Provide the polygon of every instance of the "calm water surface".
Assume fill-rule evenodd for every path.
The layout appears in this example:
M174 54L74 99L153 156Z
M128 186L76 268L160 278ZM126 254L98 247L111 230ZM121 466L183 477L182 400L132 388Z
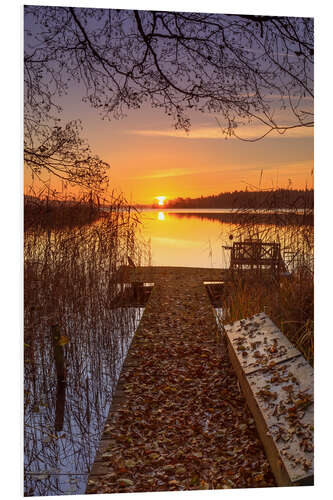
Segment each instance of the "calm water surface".
M121 366L132 336L144 310L127 309L126 314L115 311L113 336L97 331L92 332L88 324L83 325L76 334L76 341L66 346L67 384L62 387L57 383L52 355L52 346L46 321L38 320L35 335L35 346L27 346L29 355L25 367L25 495L55 495L84 493L88 474L92 466ZM224 249L222 245L229 245L239 237L240 225L225 220L226 210L148 210L141 213L140 233L150 244L152 265L223 268L229 266L229 251ZM255 228L251 227L248 232L243 228L243 237L249 236L264 237L271 241L279 241L285 244L291 253L297 246L301 228L292 225L276 226L272 224L258 224ZM70 326L70 313L67 320Z
M24 404L24 496L37 496L75 494L84 494L89 473L94 460L121 368L133 335L143 313L143 308L114 309L109 319L112 325L106 333L104 328L90 329L88 324L83 324L75 333L74 339L66 345L64 350L66 373L66 383L60 383L56 376L52 345L47 318L39 319L35 331L34 340L25 345Z
M227 209L215 210L156 210L142 210L142 223L141 231L145 239L150 241L152 265L159 266L173 266L225 268L229 266L231 252L222 247L232 245L232 241L237 241L242 233L242 238L251 237L257 237L267 241L281 242L287 253L284 257L288 262L288 253L292 254L296 249L301 236L300 227L292 224L252 224L247 228L239 222L235 223L226 220L232 211Z
M219 268L227 264L228 258L227 252L222 250L222 237L226 238L235 231L237 225L228 223L221 223L218 221L199 217L207 212L198 211L194 214L185 210L177 211L173 211L154 210L142 212L143 228L143 233L146 239L150 239L152 256L152 265L165 266L208 267Z

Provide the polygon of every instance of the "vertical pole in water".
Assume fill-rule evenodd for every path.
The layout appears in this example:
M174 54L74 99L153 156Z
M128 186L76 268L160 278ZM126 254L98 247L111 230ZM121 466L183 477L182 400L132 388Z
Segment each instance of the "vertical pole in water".
M139 305L142 301L143 293L143 287L144 283L142 282L133 282L132 285L132 297L130 298L133 298L135 303L135 307L138 307L138 303Z
M88 427L89 429L90 423L90 408L89 391L89 381L87 376L86 381L86 385L85 389L86 395L86 416Z
M61 431L63 428L64 417L65 399L66 383L65 374L64 351L63 346L59 344L60 338L60 329L58 324L51 325L51 331L53 346L53 351L56 369L57 379L56 403L55 416L55 431Z

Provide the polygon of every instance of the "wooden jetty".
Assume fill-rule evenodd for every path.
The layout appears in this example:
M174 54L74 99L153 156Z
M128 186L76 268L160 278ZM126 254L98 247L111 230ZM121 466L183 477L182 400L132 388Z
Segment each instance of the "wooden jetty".
M119 281L136 284L155 283L124 363L102 437L100 446L88 482L86 493L104 493L253 487L276 485L252 417L248 409L233 370L204 282L222 282L230 276L228 270L193 268L161 267L133 268L123 267L119 274Z

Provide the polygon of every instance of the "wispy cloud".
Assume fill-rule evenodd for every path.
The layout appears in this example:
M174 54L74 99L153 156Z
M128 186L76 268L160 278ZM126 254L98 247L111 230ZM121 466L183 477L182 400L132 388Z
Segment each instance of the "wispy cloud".
M207 168L202 167L202 168L181 167L179 168L175 168L164 170L159 170L150 172L150 173L134 177L134 179L151 179L164 178L173 177L186 176L190 175L207 173ZM213 171L209 170L209 174L215 173L221 170L215 170Z
M243 175L247 176L259 173L262 169L265 177L268 175L270 179L273 172L281 176L286 176L287 174L292 177L295 174L308 176L313 168L313 160L304 161L287 162L280 161L270 164L259 162L249 163L245 165L240 163L227 163L220 166L215 165L209 166L207 165L199 167L185 167L169 168L154 170L129 178L136 181L160 179L189 176L193 178L196 176L204 176L204 178L215 176L214 178L221 180L223 175L224 180L236 175L238 176Z
M198 127L191 129L189 133L180 130L172 129L148 130L150 129L136 130L132 130L127 133L149 137L167 137L171 138L193 140L193 139L218 140L224 139L221 129L217 126L215 127ZM278 139L282 137L292 139L313 137L313 128L307 127L301 127L288 130L283 134L273 130L267 137L273 139ZM263 127L257 126L244 126L237 129L237 135L242 138L247 139L253 139L261 136L268 130ZM230 139L236 139L233 135Z

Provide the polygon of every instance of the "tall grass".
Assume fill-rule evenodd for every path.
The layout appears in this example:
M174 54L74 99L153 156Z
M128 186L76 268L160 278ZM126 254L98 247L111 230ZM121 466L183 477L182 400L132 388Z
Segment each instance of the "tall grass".
M26 494L57 494L76 491L66 490L65 484L69 476L62 476L63 472L82 473L76 479L81 488L93 460L120 368L140 316L136 309L115 309L114 302L121 290L117 277L118 268L127 262L128 255L137 265L146 264L149 252L144 243L137 240L136 231L139 222L136 212L119 196L98 205L95 200L83 199L79 201L55 200L39 197L25 199L24 268L24 331L25 353L24 381ZM59 371L59 363L64 365Z
M257 224L256 211L240 210L241 220L234 232L229 238L222 243L226 246L234 241L255 240L259 239L263 242L275 242L280 244L282 257L287 265L290 276L282 276L277 280L272 274L267 281L259 272L250 273L247 279L236 274L229 288L224 315L226 323L250 316L260 312L265 311L289 339L303 354L308 361L313 365L314 355L314 232L313 223L309 223L309 217L313 222L313 206L312 197L307 198L304 192L303 208L301 211L291 206L288 212L278 210L274 214L274 190L266 192L266 205L268 205L272 224ZM294 224L293 220L304 213L304 224ZM264 211L264 207L258 207L258 211Z
M292 273L291 277L282 277L278 283L272 280L268 282L256 277L238 278L235 275L229 287L224 310L224 320L225 324L244 318L248 318L260 312L266 312L279 328L302 353L309 362L313 365L314 353L314 327L313 304L313 283L311 276L306 278L301 270Z
M82 199L74 204L67 201L51 201L43 199L25 200L25 213L26 223L24 237L25 308L26 332L29 336L30 312L38 305L48 316L53 315L59 322L67 310L91 318L100 316L118 291L117 286L117 271L121 265L126 263L129 256L138 266L147 260L148 250L143 243L136 240L136 230L139 220L136 211L129 206L123 198L119 197L108 200L108 205L101 207Z

